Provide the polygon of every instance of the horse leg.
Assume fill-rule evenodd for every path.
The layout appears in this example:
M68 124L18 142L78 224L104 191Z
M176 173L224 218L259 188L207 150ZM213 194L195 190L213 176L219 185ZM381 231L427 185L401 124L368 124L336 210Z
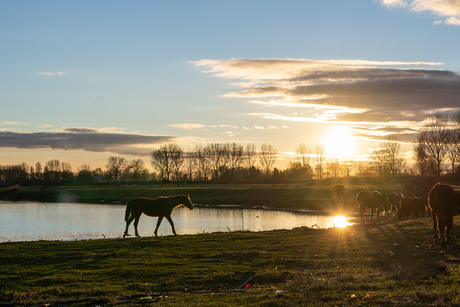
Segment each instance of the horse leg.
M379 214L380 208L378 208L376 209L377 213L377 223L379 223Z
M128 230L129 226L133 220L134 218L135 217L131 217L127 220L126 221L126 227L125 231L123 235L123 239L124 238L127 236L131 236L128 234Z
M136 237L140 237L139 233L138 232L138 225L140 217L141 216L137 217L136 217L133 224L134 224L135 231L135 235Z
M157 232L162 220L164 216L159 216L158 219L156 227L154 232L155 236L157 236Z
M177 235L175 229L174 224L170 215L168 216L166 216L166 218L169 222L172 228L172 231L176 237Z
M434 237L433 242L437 242L437 233L438 223L436 215L434 212L435 211L432 211L433 227L434 233Z

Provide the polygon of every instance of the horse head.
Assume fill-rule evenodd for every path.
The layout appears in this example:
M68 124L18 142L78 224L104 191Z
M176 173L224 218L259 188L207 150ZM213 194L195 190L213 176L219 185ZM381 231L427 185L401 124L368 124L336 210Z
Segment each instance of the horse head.
M188 209L193 210L194 207L192 202L190 198L190 194L184 195L186 194L182 195L187 199L185 201L184 199L183 205L188 208Z

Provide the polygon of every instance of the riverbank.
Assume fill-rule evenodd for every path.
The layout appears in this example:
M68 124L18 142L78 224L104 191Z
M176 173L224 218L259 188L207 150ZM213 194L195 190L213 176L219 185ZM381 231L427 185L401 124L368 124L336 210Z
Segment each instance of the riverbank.
M240 232L174 236L64 242L29 242L0 244L0 302L21 305L114 305L129 306L152 301L157 305L182 306L325 306L398 305L422 306L429 305L443 306L459 304L458 297L460 251L457 238L453 238L448 247L429 250L433 234L430 219L423 219L398 222L394 219L383 219L380 224L321 230L298 228L290 231ZM454 227L452 237L458 236L458 227ZM460 222L459 217L455 217L455 226ZM243 289L246 284L251 284L250 289Z
M437 180L433 178L410 177L406 178L392 178L384 181L379 178L352 178L294 181L241 182L235 183L213 182L181 182L179 187L175 183L170 187L161 187L160 182L146 183L120 182L85 184L72 183L56 186L0 187L0 200L19 201L68 202L103 204L124 204L130 199L140 197L152 198L189 193L193 203L203 205L233 205L279 209L298 210L313 210L328 211L335 210L335 205L332 199L332 186L338 183L344 184L346 188L346 196L342 210L346 212L353 212L357 210L355 198L360 191L367 190L376 190L382 193L401 192L404 184L411 182L420 196L425 197L430 189ZM456 185L459 181L454 177L445 177L445 181L450 180Z

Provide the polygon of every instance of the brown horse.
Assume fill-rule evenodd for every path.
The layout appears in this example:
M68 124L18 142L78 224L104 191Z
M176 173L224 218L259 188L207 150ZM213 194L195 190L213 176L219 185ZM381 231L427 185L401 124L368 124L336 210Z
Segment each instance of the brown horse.
M164 186L168 187L166 186L171 186L172 181L171 180L167 180L165 178L162 182L162 187L166 187Z
M394 193L396 192L389 194L385 195L387 201L387 205L385 209L387 212L391 212L395 211L398 212L400 201L403 197L403 195L399 193Z
M453 225L453 213L455 209L457 198L456 194L454 190L451 186L438 183L430 190L428 197L428 202L430 210L432 215L433 221L434 236L433 243L437 241L437 231L439 231L439 238L442 243L442 247L446 245L449 238L449 233Z
M386 199L379 192L375 191L373 192L363 191L358 193L356 199L358 204L360 217L361 217L361 224L363 224L363 215L366 210L366 208L370 208L371 220L372 224L373 210L377 208L377 222L379 222L379 217L380 209L384 210L384 206L386 203Z
M162 197L155 199L140 198L132 199L127 202L125 215L126 227L123 237L129 236L128 232L128 228L131 222L134 220L135 235L140 238L137 227L139 222L140 217L143 213L148 216L158 216L158 219L154 234L157 236L157 232L161 222L164 217L168 220L172 228L172 232L177 236L171 216L172 210L182 205L192 210L193 209L193 205L190 199L189 195L179 195L175 196Z
M400 200L400 205L397 209L398 215L399 220L408 219L411 212L415 215L416 218L418 218L420 214L423 217L425 217L425 211L426 213L424 201L420 198L416 197L405 197Z

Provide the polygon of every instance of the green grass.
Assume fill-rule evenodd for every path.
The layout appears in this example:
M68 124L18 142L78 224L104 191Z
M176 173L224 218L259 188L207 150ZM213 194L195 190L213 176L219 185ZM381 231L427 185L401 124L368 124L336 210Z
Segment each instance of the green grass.
M253 233L245 232L138 238L111 240L107 239L65 242L29 242L0 244L0 301L14 302L19 305L51 303L55 305L79 299L103 300L99 304L133 305L158 299L155 305L190 306L327 306L394 305L415 306L459 304L458 298L460 249L456 238L452 238L448 248L428 249L432 239L431 222L427 219L398 222L392 217L385 216L379 225L354 226L343 229L313 230L307 228ZM236 289L251 276L254 289L242 290ZM384 253L388 250L395 254L390 257ZM458 229L453 229L452 236L458 235ZM150 294L153 299L142 299ZM86 305L86 301L73 305ZM456 216L455 225L460 221Z

